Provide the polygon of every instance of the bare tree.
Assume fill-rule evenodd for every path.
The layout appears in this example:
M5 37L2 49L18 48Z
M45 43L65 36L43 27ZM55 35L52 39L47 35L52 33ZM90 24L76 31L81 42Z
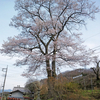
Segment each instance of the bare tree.
M56 77L56 66L61 66L65 67L66 65L69 66L77 66L78 64L83 65L85 62L85 64L89 64L91 60L91 56L92 52L90 49L89 51L81 44L83 43L80 38L80 34L79 33L75 33L74 31L79 29L81 25L85 25L86 17L87 19L89 18L93 20L95 17L95 13L99 13L99 9L95 6L95 3L90 1L91 0L16 0L15 5L15 10L18 11L18 14L12 18L10 25L21 30L21 33L17 35L19 36L9 37L7 42L6 40L2 46L1 53L4 53L11 56L19 56L19 55L24 58L22 60L18 60L16 63L17 66L24 65L28 65L27 73L33 74L37 69L41 68L41 70L45 70L47 73L47 77Z
M93 67L91 68L96 76L96 80L100 80L99 75L99 69L100 69L99 65L100 61L95 61L96 65L96 67Z

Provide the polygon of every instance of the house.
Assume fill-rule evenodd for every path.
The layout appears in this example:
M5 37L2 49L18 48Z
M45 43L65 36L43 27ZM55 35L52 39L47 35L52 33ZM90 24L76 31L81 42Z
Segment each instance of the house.
M24 93L19 90L15 90L15 91L10 92L10 96L11 98L15 98L24 99Z
M14 87L12 91L14 91L18 90L24 93L26 93L31 92L29 90L23 87L20 87L20 85L17 85L17 87Z
M18 86L13 88L12 92L9 93L9 97L6 99L11 100L29 100L30 98L29 97L25 97L25 95L24 97L25 93L29 92L29 90L24 88L25 87L20 87L20 85L18 85Z

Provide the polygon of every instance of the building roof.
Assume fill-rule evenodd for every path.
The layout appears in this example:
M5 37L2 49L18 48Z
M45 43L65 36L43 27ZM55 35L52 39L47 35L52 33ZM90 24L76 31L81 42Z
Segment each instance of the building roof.
M23 94L25 93L19 90L16 90L9 93L11 94L17 92L19 92Z
M20 85L16 86L18 87L14 87L12 92L18 90L24 93L26 93L31 92L29 90L23 87L20 87Z

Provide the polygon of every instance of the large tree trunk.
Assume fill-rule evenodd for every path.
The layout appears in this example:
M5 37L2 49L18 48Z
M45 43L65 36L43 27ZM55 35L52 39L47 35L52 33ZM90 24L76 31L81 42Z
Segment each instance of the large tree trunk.
M56 46L54 43L54 47L52 59L52 64L50 69L50 61L49 57L46 57L46 66L48 78L47 84L48 82L48 98L54 98L52 99L56 100L56 94L54 90L55 79L56 75L56 69L55 71L56 66L55 62L57 61L55 61L56 57L55 59L56 53ZM48 54L48 49L46 49L46 54Z
M46 63L46 67L48 78L52 76L51 74L50 63L49 65L49 60L47 58Z
M48 81L48 99L53 98L53 100L57 100L57 97L55 96L57 96L55 91L54 88L55 78L53 77L49 77L47 83Z
M98 63L97 61L97 80L99 80L99 64L100 60Z
M96 79L99 80L99 76L98 73Z
M47 79L48 87L48 98L51 98L52 97L52 93L51 88L52 90L50 79L52 75L51 74L50 64L48 58L46 58L46 66L48 81Z
M53 98L53 100L57 100L56 93L54 89L55 82L56 74L56 45L54 43L54 47L52 61L52 67L51 71L52 69L51 73L51 77L48 77L48 96L49 98Z
M53 67L52 67L54 71L54 73L52 70L51 72L49 60L47 57L46 62L46 66L48 78L47 82L48 84L48 98L54 98L54 100L56 100L56 95L54 89L55 76L55 60L53 60L52 65L53 63Z
M55 79L56 75L56 69L55 71L56 65L56 44L54 44L54 47L52 60L52 77L54 77Z
M55 66L56 68L55 63L55 59L53 59L52 64L52 77L56 78L54 77L56 77L56 73Z

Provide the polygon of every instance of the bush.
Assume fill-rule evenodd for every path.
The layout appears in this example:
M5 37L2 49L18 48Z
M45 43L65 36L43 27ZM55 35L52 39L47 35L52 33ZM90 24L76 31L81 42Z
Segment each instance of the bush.
M41 91L41 100L97 100L93 98L93 95L92 97L88 95L83 95L83 91L85 91L81 89L79 84L72 81L69 82L65 77L62 77L58 79L52 79L52 77L50 81L52 86L52 83L54 85L51 90L52 90L53 97L49 97L48 99L48 86L46 81L42 86Z

